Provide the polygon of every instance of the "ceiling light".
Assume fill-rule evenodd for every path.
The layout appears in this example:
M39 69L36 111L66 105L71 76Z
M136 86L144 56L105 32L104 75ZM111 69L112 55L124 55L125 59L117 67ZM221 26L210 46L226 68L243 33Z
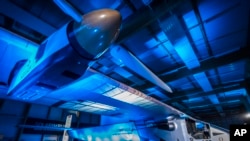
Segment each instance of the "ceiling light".
M250 113L248 113L244 116L246 116L246 118L250 118Z

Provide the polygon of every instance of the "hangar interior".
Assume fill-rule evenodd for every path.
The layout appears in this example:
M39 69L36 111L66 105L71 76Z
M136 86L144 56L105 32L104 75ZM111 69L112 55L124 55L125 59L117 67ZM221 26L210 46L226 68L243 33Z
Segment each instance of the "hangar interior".
M19 98L12 97L7 95L10 75L16 63L22 60L27 60L30 56L34 55L43 41L64 25L74 19L59 8L53 1L35 0L0 0L0 7L0 129L0 140L52 140L54 132L39 130L32 130L26 126L49 123L53 122L55 126L63 125L68 115L73 115L72 126L80 128L100 125L113 122L120 122L128 120L139 119L149 120L155 118L153 114L145 115L133 110L128 104L134 104L135 97L120 94L129 90L118 88L118 84L137 90L148 96L185 113L190 116L226 129L232 124L250 124L250 118L250 42L250 14L250 1L246 0L126 0L83 0L65 0L81 14L85 14L96 9L107 8L115 9L122 14L122 23L119 36L110 48L121 47L133 55L162 81L169 86L172 92L168 91L150 80L150 78L130 64L108 51L91 65L87 72L86 77L68 87L55 91L61 83L70 79L77 80L82 76L67 68L56 79L52 71L49 77L52 79L42 81L34 92L39 91L43 88L47 89L44 94L35 99L30 100L31 96L24 95ZM144 108L158 111L159 107L149 103ZM123 101L114 107L113 101ZM120 95L112 96L115 89Z

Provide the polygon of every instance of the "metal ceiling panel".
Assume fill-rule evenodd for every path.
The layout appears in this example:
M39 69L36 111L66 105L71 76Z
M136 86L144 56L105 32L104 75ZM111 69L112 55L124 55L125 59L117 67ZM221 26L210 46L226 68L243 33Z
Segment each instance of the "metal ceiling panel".
M237 62L224 66L218 68L218 71L220 79L223 82L221 83L237 82L244 80L245 74L245 63L244 61L240 61L238 62Z
M210 55L204 40L199 26L195 26L195 27L189 30L190 34L192 38L195 49L199 52L195 53L197 54L198 59L203 60L210 57Z
M226 13L221 14L214 18L206 22L205 21L204 27L205 25L206 34L208 38L208 40L212 42L213 41L228 35L233 34L247 30L248 24L248 20L249 19L244 17L248 17L249 13L243 5L237 6L237 7L225 12ZM245 38L241 38L243 39L243 44ZM228 41L230 41L229 39ZM242 16L239 16L240 15Z
M238 6L240 2L241 3L244 5L245 3L244 1L224 0L216 1L218 0L204 0L200 1L197 2L199 2L199 6L198 7L201 14L202 20L204 21L209 19L215 16L216 15L218 15L224 11L229 11L236 6Z
M182 78L174 81L169 82L169 85L173 87L173 89L176 89L178 91L183 91L188 90L196 88L195 87L192 81L190 81L188 77L184 77L186 78Z

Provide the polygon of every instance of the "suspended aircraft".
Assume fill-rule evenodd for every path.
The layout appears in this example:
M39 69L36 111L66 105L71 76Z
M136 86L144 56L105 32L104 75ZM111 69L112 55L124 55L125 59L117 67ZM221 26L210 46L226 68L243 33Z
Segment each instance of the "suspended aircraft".
M174 140L178 141L221 140L225 141L229 140L229 136L227 132L213 127L209 124L195 119L178 110L155 99L135 89L103 75L90 68L95 62L99 58L108 51L117 59L121 61L123 64L137 72L139 71L141 76L160 87L168 92L172 92L171 88L161 80L136 58L132 53L121 47L114 47L110 48L111 45L119 35L122 18L118 11L110 9L102 9L93 11L82 16L64 1L58 0L54 0L57 5L74 19L43 41L36 54L27 60L21 61L17 63L11 73L9 80L9 87L7 96L15 99L19 99L29 101L35 101L45 96L51 95L67 102L60 106L63 108L73 106L87 110L90 105L94 108L100 108L105 110L99 112L107 115L107 120L112 117L116 117L116 122L113 118L104 125L97 127L79 129L65 128L54 128L46 127L46 129L53 130L67 130L69 136L81 140L131 140L135 141L144 140ZM77 79L64 79L64 81L57 80L61 74L71 75ZM23 125L22 128L45 128L36 126ZM82 89L86 94L80 94L76 93L76 89ZM106 86L101 88L99 84ZM106 90L109 92L102 93ZM52 85L56 81L56 85ZM123 113L122 117L119 115Z

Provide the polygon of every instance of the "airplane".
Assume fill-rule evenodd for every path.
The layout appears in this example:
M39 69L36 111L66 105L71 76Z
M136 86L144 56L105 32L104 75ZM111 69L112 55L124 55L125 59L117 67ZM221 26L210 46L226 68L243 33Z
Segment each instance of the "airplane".
M27 60L23 60L16 64L10 75L7 96L19 100L34 101L40 98L51 94L56 98L67 101L61 108L66 108L70 106L80 107L88 109L87 105L92 105L92 107L105 109L99 113L114 117L115 122L111 121L108 124L97 127L79 129L46 127L23 125L22 128L45 128L51 130L66 130L70 137L81 140L127 140L137 141L142 140L157 140L196 141L204 140L209 141L216 140L229 141L229 135L228 131L212 126L208 123L197 120L176 109L157 100L135 89L110 78L90 68L95 62L99 58L110 49L112 55L129 67L134 67L135 71L140 71L142 76L162 88L171 93L171 88L164 83L156 76L131 53L121 47L110 47L119 35L121 24L121 16L118 11L110 9L101 9L90 12L80 17L76 14L72 16L74 20L64 26L46 39L40 46L36 54ZM61 74L66 73L65 68L71 72L74 72L74 76L77 80L71 79L58 83L58 85L46 85L49 83L53 84ZM63 9L67 11L75 11L63 3L64 1L54 1ZM100 93L101 90L97 88L99 82L106 85L105 89L110 89L104 95ZM74 91L77 88L82 88L87 95L80 95ZM45 84L43 82L51 79L52 81ZM64 95L63 92L71 93L71 95ZM120 113L125 113L121 117ZM96 82L96 84L90 83L91 82Z

